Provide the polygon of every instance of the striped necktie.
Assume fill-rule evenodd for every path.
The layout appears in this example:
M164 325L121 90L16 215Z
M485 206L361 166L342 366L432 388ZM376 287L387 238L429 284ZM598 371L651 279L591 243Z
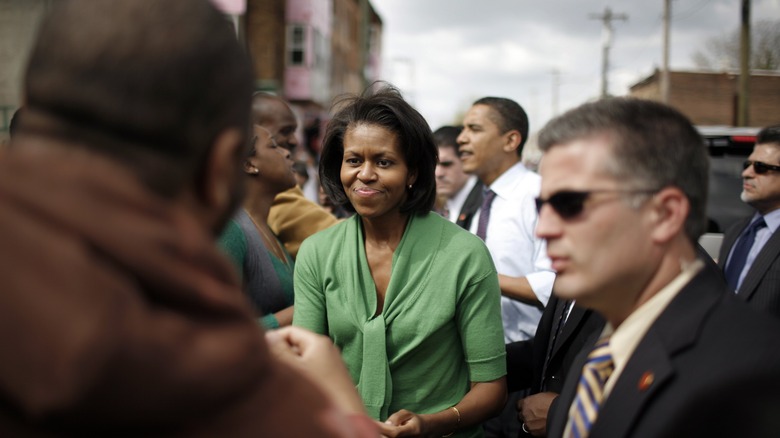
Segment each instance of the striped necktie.
M569 421L571 425L569 437L580 438L587 437L592 425L596 420L599 408L603 398L603 391L605 383L614 369L614 363L609 348L609 337L599 341L589 355L586 363L583 368L579 382L576 397L569 412Z

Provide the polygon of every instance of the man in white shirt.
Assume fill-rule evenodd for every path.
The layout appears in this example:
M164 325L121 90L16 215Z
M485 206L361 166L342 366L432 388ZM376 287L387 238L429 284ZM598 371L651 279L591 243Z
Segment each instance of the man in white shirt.
M462 129L462 126L442 126L432 133L438 149L438 161L435 172L437 196L440 207L439 212L446 218L464 228L469 229L472 219L482 202L482 185L478 180L476 176L465 173L458 152L457 138Z
M555 276L545 251L544 241L535 236L537 216L534 200L538 196L540 185L539 175L525 168L521 162L522 149L528 137L528 118L522 107L512 100L498 97L485 97L476 101L464 116L464 127L457 139L464 171L476 175L486 188L482 204L469 229L484 240L492 256L498 273L502 296L501 302L505 341L509 343L533 338L544 308L550 296ZM503 413L485 424L486 437L517 437L521 426L514 408L522 392L511 393Z
M539 194L540 180L539 175L525 168L521 162L522 149L528 136L528 119L522 107L512 100L498 97L486 97L476 101L468 111L464 119L464 127L457 139L464 171L476 175L485 186L495 194L489 209L489 217L483 238L492 256L498 272L502 294L502 314L506 343L533 338L544 307L550 295L555 276L545 251L544 241L535 237L537 214L533 199ZM479 236L479 222L487 217L484 203L471 224L470 230Z

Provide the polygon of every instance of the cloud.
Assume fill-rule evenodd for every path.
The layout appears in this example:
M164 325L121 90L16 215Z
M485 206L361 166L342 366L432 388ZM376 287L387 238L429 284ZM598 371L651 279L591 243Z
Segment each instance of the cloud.
M640 2L589 0L552 0L536 2L525 0L484 0L477 2L450 0L373 0L373 5L384 21L384 78L396 84L429 121L433 127L450 123L467 109L475 98L487 95L498 95L515 99L525 107L531 119L532 130L539 129L553 114L555 106L559 112L599 96L602 56L602 21L596 18L610 5L614 14L627 14L627 20L613 22L613 40L610 52L609 89L614 94L626 94L629 86L647 76L662 63L663 0L649 0ZM710 38L738 28L740 3L733 0L687 0L672 2L670 63L673 69L693 68L691 54ZM753 21L769 16L780 17L780 0L752 0Z

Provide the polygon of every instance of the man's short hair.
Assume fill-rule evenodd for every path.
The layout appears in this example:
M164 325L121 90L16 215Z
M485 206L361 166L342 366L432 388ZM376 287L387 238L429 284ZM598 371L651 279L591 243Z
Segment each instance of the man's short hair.
M709 164L708 157L702 138L687 118L677 110L657 102L630 98L611 98L585 104L571 110L552 120L540 131L538 143L544 153L556 146L576 140L603 135L610 139L613 151L611 163L603 163L606 171L632 188L660 190L665 187L674 186L684 192L690 202L690 210L685 226L686 235L695 243L706 228L706 206Z
M520 134L521 140L516 150L517 156L522 156L522 152L525 144L528 138L529 130L529 123L527 115L523 108L516 102L508 98L496 97L483 97L474 102L473 105L484 105L490 107L493 111L493 117L489 117L498 127L501 135L511 130L517 130Z
M461 132L463 128L462 126L453 126L445 125L435 130L433 133L434 142L437 147L448 147L453 149L457 152L459 147L457 142L457 138Z
M263 125L274 118L273 117L278 110L274 103L278 103L288 108L292 113L292 109L287 101L278 95L263 91L255 91L252 96L252 105L253 109L252 114L252 123Z
M776 146L780 147L780 125L776 125L770 126L764 128L759 131L756 137L756 144L767 144L771 143L776 145Z
M438 160L438 154L429 125L421 114L405 101L397 89L388 85L375 90L372 86L359 96L347 96L333 105L339 109L329 122L324 136L319 169L320 180L324 191L336 205L342 206L349 211L355 211L349 201L340 180L340 173L344 152L344 139L347 129L363 124L380 126L396 134L409 172L418 174L416 180L409 192L409 196L399 210L404 213L428 213L433 207L436 194L435 167Z
M30 58L25 78L26 108L47 120L42 126L27 126L24 122L20 128L70 138L76 143L113 157L137 172L146 183L162 194L173 195L198 178L210 147L221 132L228 128L239 128L243 134L247 130L253 78L248 57L238 42L231 25L208 0L160 0L148 1L126 0L99 1L87 0L57 1L42 24Z

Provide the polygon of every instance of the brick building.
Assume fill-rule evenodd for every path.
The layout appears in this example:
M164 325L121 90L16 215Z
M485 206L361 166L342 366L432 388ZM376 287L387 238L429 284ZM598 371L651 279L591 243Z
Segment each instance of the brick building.
M367 0L247 0L241 33L254 63L257 89L273 92L290 101L301 122L301 141L315 155L332 100L343 93L357 93L379 77L381 50L382 20Z
M669 90L670 104L688 116L696 125L722 125L735 126L737 119L737 107L739 88L739 74L735 72L714 72L670 71ZM751 75L750 89L749 126L763 126L780 123L780 72L755 70ZM657 69L653 74L630 87L629 96L656 100L661 100L660 83L660 73Z

